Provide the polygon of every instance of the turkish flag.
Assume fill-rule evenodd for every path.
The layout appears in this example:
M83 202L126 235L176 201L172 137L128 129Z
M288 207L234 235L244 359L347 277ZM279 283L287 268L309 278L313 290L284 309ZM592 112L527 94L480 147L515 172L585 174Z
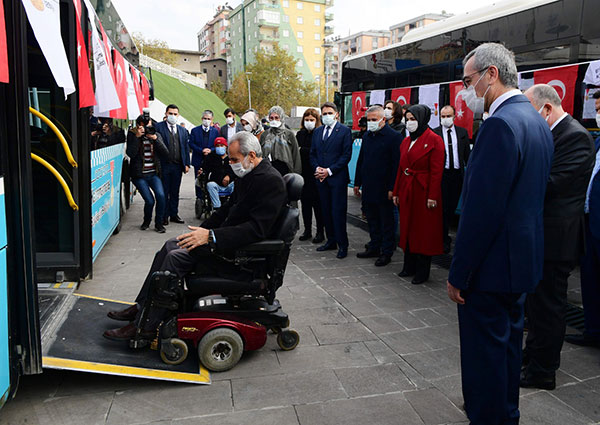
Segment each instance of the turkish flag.
M150 93L149 84L147 79L143 73L141 73L141 84L143 96L143 107L149 107L149 99Z
M135 93L141 114L143 113L144 103L144 97L142 89L140 82L140 74L131 64L130 67Z
M464 87L462 82L454 82L449 84L450 92L450 105L454 107L456 112L454 123L457 126L465 128L468 132L470 138L472 138L474 117L473 112L468 108L461 95L459 94Z
M562 106L565 111L572 115L574 107L575 92L578 73L578 65L571 65L573 66L568 66L543 70L534 72L534 84L547 84L555 88L562 101Z
M79 107L82 108L92 106L96 104L96 100L91 78L89 64L89 58L87 53L81 26L81 0L73 0L76 14L77 34L78 75L79 97Z
M9 72L8 63L7 44L6 33L5 18L3 1L0 0L0 82L7 83L9 82Z
M356 92L352 93L352 113L353 123L352 130L359 130L359 121L362 116L364 116L364 112L363 108L366 107L366 92L362 91L363 92Z
M391 100L396 102L402 105L406 104L410 104L411 92L411 88L396 88L398 89L393 89L391 93Z
M126 75L127 70L125 66L125 62L123 56L119 52L115 50L114 75L115 73L115 85L120 103L121 107L110 111L110 118L127 119L128 114L127 101L128 89Z

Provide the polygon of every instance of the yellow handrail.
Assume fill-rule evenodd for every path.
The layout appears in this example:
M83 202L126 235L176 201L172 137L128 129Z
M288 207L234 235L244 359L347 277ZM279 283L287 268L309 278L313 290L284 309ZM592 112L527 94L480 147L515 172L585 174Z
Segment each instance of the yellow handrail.
M42 113L31 107L29 107L29 111L34 115L39 118L50 127L50 128L55 134L58 138L62 145L65 153L70 164L75 168L78 166L72 154L68 144L65 139L63 135L57 127L44 115Z
M31 157L36 161L42 165L52 173L59 182L62 187L71 208L76 211L79 209L72 196L71 192L64 179L53 166L46 161L44 159L33 153L31 153Z

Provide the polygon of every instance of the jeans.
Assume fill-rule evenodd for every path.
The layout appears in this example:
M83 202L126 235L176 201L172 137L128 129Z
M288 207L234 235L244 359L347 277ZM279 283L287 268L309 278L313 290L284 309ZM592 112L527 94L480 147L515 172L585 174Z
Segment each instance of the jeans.
M140 178L133 179L134 184L140 193L145 202L144 209L144 222L151 222L153 209L155 204L155 196L156 198L156 210L155 219L156 223L162 223L165 211L165 196L161 179L156 174L149 176L144 176ZM154 197L152 193L152 192L154 192Z
M213 208L221 208L221 203L219 195L222 194L227 196L231 195L234 189L234 182L232 182L226 187L218 185L216 182L211 181L207 183L207 190L210 197Z

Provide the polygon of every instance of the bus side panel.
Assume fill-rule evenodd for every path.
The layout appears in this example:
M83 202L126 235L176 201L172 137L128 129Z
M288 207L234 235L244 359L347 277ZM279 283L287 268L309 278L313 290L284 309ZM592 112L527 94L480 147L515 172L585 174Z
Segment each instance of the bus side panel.
M8 308L8 296L6 262L6 247L7 243L6 230L5 202L4 197L4 179L0 177L0 408L7 400L10 388L10 372L11 368L9 354L9 348L10 344L9 337Z

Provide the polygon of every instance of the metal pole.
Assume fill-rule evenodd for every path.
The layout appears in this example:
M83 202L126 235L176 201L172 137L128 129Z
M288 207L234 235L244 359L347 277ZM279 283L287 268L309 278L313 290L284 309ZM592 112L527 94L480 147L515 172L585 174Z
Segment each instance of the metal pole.
M251 109L252 108L251 95L250 79L249 79L247 75L248 90L249 104L249 109Z

